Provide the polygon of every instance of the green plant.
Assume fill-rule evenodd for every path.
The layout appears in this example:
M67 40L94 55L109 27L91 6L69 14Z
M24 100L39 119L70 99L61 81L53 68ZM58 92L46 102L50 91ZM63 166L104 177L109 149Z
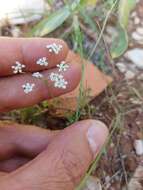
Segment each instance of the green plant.
M72 35L70 34L74 31L75 23L75 16L79 23L79 27L81 27L81 24L82 20L89 26L98 37L96 44L93 48L89 55L89 59L92 56L99 44L99 43L102 39L106 26L107 23L111 16L114 16L116 20L115 25L116 29L117 27L118 35L116 36L115 37L113 33L113 38L110 51L112 58L116 58L120 56L124 53L128 46L128 37L126 29L127 29L128 21L131 10L134 8L136 3L135 0L97 0L77 0L71 1L66 0L63 7L53 11L53 10L46 15L39 23L32 28L28 35L31 36L44 36L49 34L59 28L63 23L67 23L67 28L71 27L70 31L68 35ZM96 17L100 18L102 26L100 31L96 22ZM52 6L54 2L55 1L50 1L50 5ZM91 5L95 8L91 11L88 10L91 9ZM76 39L75 38L75 43L77 43Z
M117 35L113 34L113 38L110 46L109 53L112 59L120 57L124 53L128 47L128 38L127 29L129 17L131 11L135 6L135 0L82 0L68 1L66 0L63 7L57 10L52 11L46 16L29 32L28 36L45 36L50 34L50 33L62 28L63 23L65 27L62 37L67 39L70 38L73 46L74 51L78 52L81 56L90 59L97 50L101 42L104 41L104 33L108 22L113 16L114 20L113 24L117 31ZM86 96L83 87L84 72L86 72L83 64L82 73L83 73L80 88L78 100L78 107L76 113L75 113L68 117L68 122L72 123L79 120L82 112L82 106L86 100ZM96 39L95 44L89 52L85 52L84 47L84 34L83 27L82 22L88 27L93 34L91 37ZM107 144L108 144L112 136L117 128L121 125L121 121L124 119L122 111L119 105L117 105L116 116L113 120L111 128L112 128ZM80 190L84 185L86 181L95 169L100 158L103 153L105 153L105 146L100 153L97 158L93 163L83 179L79 187L75 190ZM101 49L101 55L100 60L97 65L104 70L104 60L102 56L103 54ZM50 1L50 5L52 6L52 1ZM91 3L92 5L95 8L91 8ZM112 96L113 100L116 97ZM134 92L138 95L136 91Z

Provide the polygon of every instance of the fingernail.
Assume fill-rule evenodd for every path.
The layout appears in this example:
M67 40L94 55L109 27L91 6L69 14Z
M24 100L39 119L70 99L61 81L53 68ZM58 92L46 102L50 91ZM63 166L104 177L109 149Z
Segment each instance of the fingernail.
M106 138L108 134L107 129L103 123L98 121L92 121L89 128L87 132L87 139L92 152L94 156L94 158L97 154L100 148L104 145Z

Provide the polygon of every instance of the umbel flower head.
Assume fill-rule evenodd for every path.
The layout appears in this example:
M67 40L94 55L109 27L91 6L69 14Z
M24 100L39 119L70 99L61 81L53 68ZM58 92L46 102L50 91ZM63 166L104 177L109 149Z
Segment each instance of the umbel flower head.
M52 44L47 45L46 47L49 51L51 53L59 54L63 47L61 44L52 43Z
M49 63L48 62L47 58L45 57L41 58L39 58L36 63L37 64L43 66L48 66Z
M62 61L61 63L56 66L59 68L59 72L66 71L67 71L67 70L69 67L68 63L67 65L65 61Z
M54 82L55 82L54 85L56 88L61 88L66 89L67 87L68 82L64 79L63 75L57 73L53 73L53 71L50 75L50 80Z
M21 62L16 61L15 66L14 64L11 68L13 69L13 73L16 74L24 72L23 71L22 72L23 68L27 67L25 65L20 63Z
M35 85L36 84L31 83L33 84L27 83L23 85L22 84L22 88L23 88L25 93L27 94L33 91L33 89Z

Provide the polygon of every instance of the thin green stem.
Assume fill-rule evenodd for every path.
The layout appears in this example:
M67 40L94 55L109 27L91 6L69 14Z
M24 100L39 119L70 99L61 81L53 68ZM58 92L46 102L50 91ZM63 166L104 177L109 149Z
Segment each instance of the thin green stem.
M117 113L117 117L113 121L111 125L113 125L113 128L105 144L102 149L98 155L96 159L93 163L88 171L84 177L79 185L75 190L80 190L85 186L86 182L91 174L96 168L97 167L97 163L98 163L102 155L103 154L106 147L109 143L111 138L115 131L118 127L120 124L122 119L122 115L119 113Z
M88 58L89 60L91 58L98 46L102 38L106 25L109 18L112 12L118 1L119 0L116 0L113 4L111 8L108 12L104 21L102 29L98 39L97 40L96 44L95 45Z

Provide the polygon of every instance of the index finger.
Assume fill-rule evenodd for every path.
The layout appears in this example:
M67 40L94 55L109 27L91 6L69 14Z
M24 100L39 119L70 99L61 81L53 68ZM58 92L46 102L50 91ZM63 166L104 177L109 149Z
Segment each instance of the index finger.
M66 58L68 52L68 48L66 44L63 40L51 38L0 38L0 76L6 76L14 74L18 74L20 72L31 72L43 70L51 68L57 66L55 65L62 61ZM19 62L21 66L21 70L16 70L16 67Z

